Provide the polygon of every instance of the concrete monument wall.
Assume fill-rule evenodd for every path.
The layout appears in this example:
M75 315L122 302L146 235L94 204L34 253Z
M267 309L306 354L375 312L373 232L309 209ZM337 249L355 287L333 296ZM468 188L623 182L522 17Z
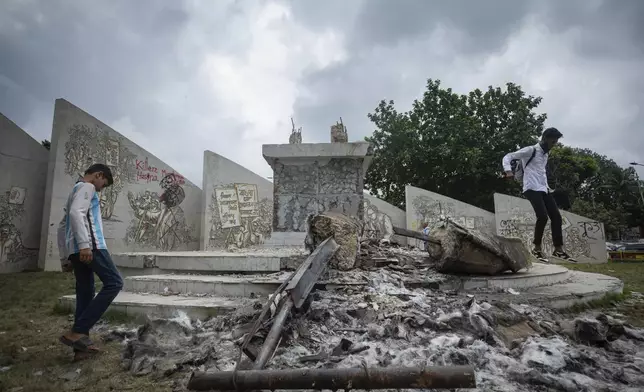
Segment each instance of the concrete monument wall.
M36 269L38 265L38 255L40 244L41 223L44 200L49 151L5 116L0 113L0 268L0 273L19 272L28 269Z
M74 184L83 174L87 167L94 163L104 163L111 167L114 177L114 184L100 193L105 237L111 253L129 251L162 251L197 250L199 246L201 219L201 190L156 157L95 118L63 99L57 99L55 106L51 151L48 170L47 187L43 217L43 232L39 265L46 270L56 270L60 269L56 237L57 226L63 215L63 207Z
M363 219L363 203L364 175L371 161L370 147L367 142L349 143L289 144L273 145L263 145L263 155L273 169L274 185L274 207L273 232L293 232L306 233L306 220L309 215L327 211L334 211Z
M363 203L364 217L364 229L363 236L380 240L390 238L395 242L403 245L407 244L407 238L393 234L393 226L406 228L406 216L405 211L369 194L365 194Z
M421 231L423 223L428 223L430 228L436 225L442 216L448 217L463 226L472 229L489 232L494 232L496 227L494 214L488 211L479 208L442 195L419 188L411 186L406 186L405 190L406 200L406 206L407 228L412 230ZM414 240L409 240L410 244L421 246L420 241Z
M564 244L566 250L579 261L594 263L603 263L607 261L606 241L603 223L599 222L562 210ZM507 237L521 238L530 250L533 245L534 226L536 217L529 201L525 199L497 193L494 197L496 216L496 226L498 234ZM542 246L546 255L551 255L553 250L550 222L548 222L543 237Z
M273 183L223 156L210 151L204 151L202 208L203 214L201 230L201 250L240 248L262 245L266 239L270 238L273 215Z

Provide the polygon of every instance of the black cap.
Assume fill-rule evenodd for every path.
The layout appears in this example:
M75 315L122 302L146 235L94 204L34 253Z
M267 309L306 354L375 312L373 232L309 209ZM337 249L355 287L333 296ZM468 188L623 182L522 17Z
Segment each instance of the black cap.
M86 175L100 172L104 174L103 175L107 180L107 185L109 186L113 184L113 176L111 170L107 165L99 163L98 163L91 165L85 172Z
M553 138L558 139L563 137L563 134L557 129L553 127L550 127L545 130L542 135L543 138Z

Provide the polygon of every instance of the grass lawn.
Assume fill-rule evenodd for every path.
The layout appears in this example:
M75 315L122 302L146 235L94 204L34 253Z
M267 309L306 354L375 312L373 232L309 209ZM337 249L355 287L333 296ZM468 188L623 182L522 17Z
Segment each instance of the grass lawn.
M573 270L603 274L613 276L621 279L624 283L624 292L627 294L632 292L636 292L644 294L644 263L628 262L610 262L603 264L566 264L565 266ZM618 306L618 310L627 316L630 323L640 327L644 327L644 301L628 301L628 300Z
M36 272L0 275L0 391L25 392L47 392L72 390L97 392L108 391L126 391L159 392L172 390L171 379L155 380L148 377L135 377L120 369L121 346L117 343L102 345L104 352L97 357L77 363L72 363L73 354L69 348L58 343L58 337L71 326L68 315L61 314L54 309L59 296L74 293L74 282L72 274ZM75 380L67 381L62 376L71 376L81 371ZM95 341L100 342L99 337L93 337Z

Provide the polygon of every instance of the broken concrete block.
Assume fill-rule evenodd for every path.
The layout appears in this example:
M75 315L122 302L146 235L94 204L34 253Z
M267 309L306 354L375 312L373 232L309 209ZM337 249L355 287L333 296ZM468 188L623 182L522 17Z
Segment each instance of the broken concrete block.
M440 246L430 243L428 250L431 258L437 261L437 271L444 273L496 275L509 271L516 272L530 265L530 257L522 242L486 233L467 229L456 224L449 222L442 227L435 229L432 233L432 239L440 241Z
M307 237L305 243L308 250L312 252L316 247L329 237L332 237L340 247L328 264L333 268L343 270L348 270L353 269L356 265L356 261L360 251L360 243L361 223L357 220L349 216L343 214L331 212L327 212L310 216L308 220L308 228Z

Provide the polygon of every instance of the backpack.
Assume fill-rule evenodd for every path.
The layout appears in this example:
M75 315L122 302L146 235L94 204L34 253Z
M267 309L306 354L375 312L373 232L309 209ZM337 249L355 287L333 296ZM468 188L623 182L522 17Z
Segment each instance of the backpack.
M521 159L515 159L511 161L511 165L512 171L514 178L517 182L522 183L524 175L524 170L530 163L534 158L536 154L536 148L533 149L531 156L526 163L524 168Z

